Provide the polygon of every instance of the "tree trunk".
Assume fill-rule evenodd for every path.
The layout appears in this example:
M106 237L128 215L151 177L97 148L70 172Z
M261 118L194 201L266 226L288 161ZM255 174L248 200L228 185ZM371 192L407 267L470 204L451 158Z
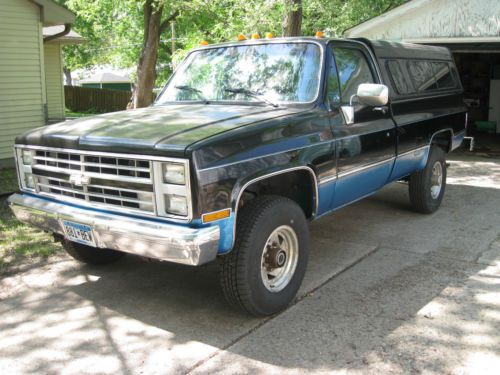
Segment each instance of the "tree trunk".
M283 37L297 36L301 36L302 12L302 0L285 0L289 9L284 19L283 24Z
M65 85L70 86L74 85L72 83L71 71L66 67L63 67L63 71L65 78Z
M134 88L132 100L134 109L148 106L153 102L153 92L156 76L156 66L160 36L160 29L163 10L163 4L155 4L155 0L146 0L144 7L144 40L137 70L137 82Z

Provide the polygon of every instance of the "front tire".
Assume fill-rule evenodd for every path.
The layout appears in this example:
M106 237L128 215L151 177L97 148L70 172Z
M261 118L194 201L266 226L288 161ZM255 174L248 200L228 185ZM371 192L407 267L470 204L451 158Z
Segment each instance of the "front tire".
M253 315L260 316L272 315L286 308L294 298L301 284L305 273L308 257L309 236L306 218L301 208L293 201L287 198L276 196L263 196L252 200L245 205L238 216L235 246L229 254L221 256L220 269L221 284L227 301L233 306Z
M439 207L442 201L445 192L447 172L446 166L445 153L441 147L433 146L431 149L426 166L423 170L415 172L409 177L409 194L412 207L418 212L428 214L435 212Z
M110 249L104 249L96 248L89 246L66 240L63 240L63 247L70 256L79 261L87 264L94 265L102 265L112 263L117 261L123 257L125 253L118 251Z

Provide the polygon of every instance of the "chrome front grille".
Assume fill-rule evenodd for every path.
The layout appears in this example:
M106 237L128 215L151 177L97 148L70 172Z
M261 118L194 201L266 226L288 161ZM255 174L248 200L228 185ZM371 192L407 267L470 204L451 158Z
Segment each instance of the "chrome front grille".
M78 171L119 176L138 177L140 178L151 179L151 162L147 160L140 160L122 157L112 157L100 155L90 155L66 152L37 150L34 158L37 165L41 165L71 171L77 170Z
M122 155L73 151L63 150L35 150L33 159L32 172L35 179L35 189L37 193L58 198L63 198L78 201L85 201L91 204L130 211L155 214L155 199L153 186L152 167L152 161Z

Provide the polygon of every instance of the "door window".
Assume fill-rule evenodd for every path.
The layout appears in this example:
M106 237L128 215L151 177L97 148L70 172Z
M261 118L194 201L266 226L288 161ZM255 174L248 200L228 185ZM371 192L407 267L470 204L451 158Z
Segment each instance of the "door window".
M334 60L332 58L329 68L328 72L327 91L327 95L329 103L331 107L337 106L338 107L341 103L340 99L340 95L339 78L337 72L337 68Z
M375 83L374 77L372 71L364 53L361 50L352 48L335 48L335 57L339 74L341 93L341 101L343 105L349 104L350 98L353 95L357 93L358 86L363 83Z

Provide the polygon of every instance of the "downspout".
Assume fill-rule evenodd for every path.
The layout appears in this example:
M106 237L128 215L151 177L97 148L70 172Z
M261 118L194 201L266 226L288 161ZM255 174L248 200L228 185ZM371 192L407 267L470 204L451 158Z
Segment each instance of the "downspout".
M50 41L64 36L68 34L71 30L71 24L67 23L68 24L64 24L64 29L63 31L53 35L48 36L43 38L43 42L46 43Z

